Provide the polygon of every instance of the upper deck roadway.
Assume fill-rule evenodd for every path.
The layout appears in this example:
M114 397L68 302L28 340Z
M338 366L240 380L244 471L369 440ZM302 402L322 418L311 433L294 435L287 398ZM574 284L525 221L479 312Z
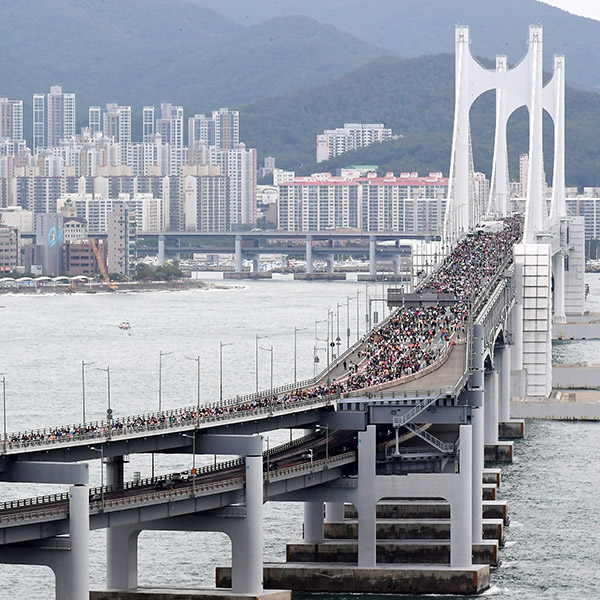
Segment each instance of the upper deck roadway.
M451 327L447 311L436 312L450 331L442 327L426 342L415 343L417 354L427 348L435 359L396 378L369 380L373 373L378 377L389 365L385 360L387 332L419 323L426 329L430 326L421 322L427 313L417 311L414 323L401 325L393 314L376 328L369 337L350 348L316 378L259 393L198 407L194 406L156 414L120 418L115 420L11 434L3 442L0 458L0 473L7 474L13 461L76 461L96 459L100 448L106 458L141 452L191 452L193 444L201 444L205 433L248 434L283 428L303 428L326 423L328 432L343 429L354 431L365 428L366 410L352 410L376 395L394 405L394 414L400 417L423 405L423 398L444 399L443 406L454 405L468 375L470 347L468 325L481 311L496 317L501 313L490 309L490 303L503 298L497 291L505 286L504 274L511 259L511 252L498 258L495 271L481 281L476 300L465 305L474 312ZM98 506L96 498L91 504L92 528L109 526L108 510L131 511L132 519L140 519L143 511L150 513L167 510L166 516L216 508L241 502L243 498L244 474L226 469L206 474L194 481L177 484L173 490L155 490L152 482L140 486L102 492L102 505ZM343 466L355 461L355 453L342 433L339 438L332 436L327 465L318 462L317 456L301 459L288 448L282 450L281 463L274 473L267 472L266 499L275 483L297 489L341 477ZM53 498L37 502L20 501L21 505L0 505L0 529L12 528L24 518L28 526L1 534L0 544L55 536L64 531L65 510L64 499ZM365 386L348 387L351 376L360 377L364 372L368 377ZM434 305L437 298L423 293L421 305ZM427 422L449 422L442 420L438 417L428 413ZM464 406L453 406L461 411L460 422L464 422ZM402 343L403 352L414 345ZM284 460L294 460L296 465L286 465ZM329 469L333 461L337 469ZM306 479L306 471L314 475Z

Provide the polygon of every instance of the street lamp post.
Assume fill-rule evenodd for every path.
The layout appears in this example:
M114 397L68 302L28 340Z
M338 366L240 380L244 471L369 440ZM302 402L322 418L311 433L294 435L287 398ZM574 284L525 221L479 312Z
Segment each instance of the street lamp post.
M273 390L273 345L268 348L264 347L259 348L265 351L270 352L270 389Z
M340 347L341 343L340 332L340 303L336 303L336 319L337 323L336 330L336 338L335 342L337 347L336 354L338 359L340 355Z
M329 468L329 425L318 425L318 429L325 430L326 434L326 436L325 443L326 441L325 455L327 468Z
M107 374L107 421L109 436L110 434L110 422L112 418L111 399L111 395L110 372L110 368L108 365L106 369L102 368L96 368L96 370L106 372Z
M190 435L181 433L182 437L188 438L192 439L192 455L193 453L192 462L192 473L191 471L192 479L192 495L196 496L195 495L195 490L196 468L196 435Z
M174 353L174 351L166 352L159 351L159 371L158 394L158 412L161 413L162 409L162 357L165 356L170 355Z
M220 341L219 364L220 365L219 376L220 385L219 390L220 390L219 397L220 402L222 405L223 397L223 349L224 347L233 345L233 343L224 343Z
M263 339L268 337L268 335L262 335L255 334L255 383L256 385L255 390L257 394L259 390L259 339Z
M4 455L7 451L7 428L6 405L6 377L4 376L2 377L3 393L3 445Z
M200 391L201 387L200 386L200 356L194 357L187 357L186 355L186 359L191 360L197 362L197 423L200 419L200 403L201 405L200 398L201 398Z
M303 331L307 328L299 328L295 326L294 329L294 384L296 384L297 380L297 332L299 331Z
M86 419L86 408L85 387L85 367L95 364L95 362L86 362L82 359L81 364L82 390L82 421L85 425Z
M360 330L360 314L359 316L360 305L359 298L360 292L361 291L357 290L356 301L356 338L358 342L360 334L359 332Z

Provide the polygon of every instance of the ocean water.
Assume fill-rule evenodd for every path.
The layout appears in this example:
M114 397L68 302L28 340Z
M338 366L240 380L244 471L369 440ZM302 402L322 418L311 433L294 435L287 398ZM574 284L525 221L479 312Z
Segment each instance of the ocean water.
M158 405L158 365L160 352L174 352L162 358L162 402L164 409L196 404L196 363L185 357L201 357L201 396L203 403L219 398L219 341L230 345L223 347L223 392L225 397L255 391L255 335L269 335L260 342L259 359L260 388L270 386L270 350L273 346L273 380L276 385L294 380L294 327L297 327L297 379L312 377L316 321L327 320L327 311L339 303L341 348L346 346L346 303L349 296L351 341L356 338L356 291L360 291L360 333L364 335L365 285L354 282L294 282L282 276L272 281L248 282L240 286L202 291L52 296L0 296L0 323L3 334L0 356L0 372L6 374L8 429L12 431L81 421L81 360L96 362L86 369L87 419L100 419L106 413L107 373L94 369L111 367L111 405L117 415L153 411ZM527 422L526 439L516 442L515 463L504 468L500 498L508 499L511 521L500 568L494 570L489 596L500 599L577 598L600 598L600 529L598 423ZM225 534L170 532L143 532L139 542L139 585L191 587L214 585L214 566L229 564L231 547ZM285 543L301 537L302 507L296 504L268 503L265 509L265 561L285 561ZM54 598L54 578L49 568L0 566L0 598ZM104 588L105 532L91 532L91 585ZM27 484L1 484L0 493L2 500L63 490L64 486L38 486ZM156 473L189 468L189 456L156 457ZM148 477L152 472L149 457L132 456L126 466L125 478L132 478L135 470ZM600 276L590 281L590 305L600 306ZM317 323L317 346L324 347L325 323ZM287 432L269 434L271 446L286 440ZM92 483L99 484L99 461L92 461ZM122 319L131 321L129 332L117 328ZM369 286L369 296L381 296L381 287ZM337 337L337 318L332 319Z

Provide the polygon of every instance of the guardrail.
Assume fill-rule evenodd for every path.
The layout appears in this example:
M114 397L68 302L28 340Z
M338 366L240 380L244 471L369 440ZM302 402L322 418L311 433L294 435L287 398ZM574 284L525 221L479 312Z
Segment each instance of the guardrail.
M309 389L328 379L329 374L361 346L362 341L358 341L315 377L295 383L288 384L271 389L199 406L191 406L159 413L150 413L134 416L127 416L108 421L103 420L88 423L68 425L52 429L32 430L8 434L2 446L4 453L40 448L52 445L108 439L180 428L202 427L253 416L271 416L275 413L292 409L325 406L337 397L337 393L322 393L316 398L297 400L290 397L282 401L281 397L293 391ZM510 253L482 290L478 290L478 297L471 301L471 314L477 314L495 288L497 283L512 260ZM422 289L441 267L441 262L417 288ZM382 327L394 317L397 311L394 311L377 326ZM418 373L421 377L425 372L424 368Z
M238 476L217 481L204 483L194 482L184 486L161 490L148 490L142 493L115 498L107 498L95 500L90 500L90 511L95 512L107 511L105 509L124 507L146 502L153 502L163 500L183 499L212 493L244 488L246 478ZM31 507L31 510L24 510L14 513L0 514L0 523L15 523L58 516L66 517L69 513L69 493L63 493L3 503L1 510ZM318 471L328 468L342 466L356 460L357 451L350 451L331 457L312 461L308 461L287 467L275 469L263 474L264 482L270 482L279 479L287 478L291 475ZM94 488L95 493L100 493L100 488ZM106 486L104 492L110 491L110 486Z

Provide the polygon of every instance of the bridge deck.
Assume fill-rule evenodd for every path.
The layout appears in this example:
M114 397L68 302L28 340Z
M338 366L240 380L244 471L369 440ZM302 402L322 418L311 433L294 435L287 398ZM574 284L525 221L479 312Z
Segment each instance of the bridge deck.
M460 342L451 348L448 358L441 367L416 379L387 388L386 392L402 392L407 391L436 389L448 387L453 389L460 382L465 372L466 346L465 342Z

